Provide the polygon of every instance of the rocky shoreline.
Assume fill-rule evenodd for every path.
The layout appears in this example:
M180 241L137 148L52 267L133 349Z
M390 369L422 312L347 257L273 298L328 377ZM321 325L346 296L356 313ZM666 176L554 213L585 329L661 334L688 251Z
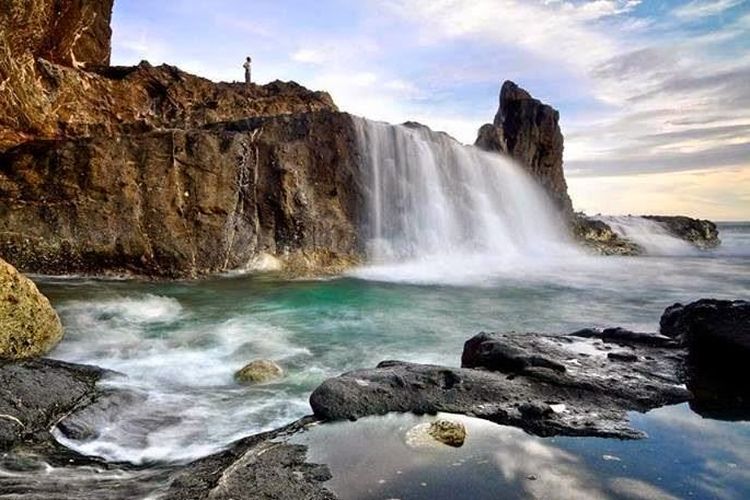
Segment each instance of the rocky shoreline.
M716 418L743 419L750 417L750 388L747 383L746 362L750 353L750 302L706 299L686 305L676 304L667 308L661 319L661 333L638 333L619 328L582 330L565 335L498 333L480 333L465 342L460 368L384 360L376 368L353 371L325 381L309 397L313 415L271 432L250 436L230 445L227 450L183 466L157 467L161 484L170 484L164 498L252 498L267 497L304 498L336 498L324 485L331 476L325 464L307 464L305 446L288 442L290 437L315 425L394 412L409 412L418 414L459 413L517 427L540 436L569 435L631 439L645 437L628 424L628 411L643 412L666 405L688 402L695 412ZM126 464L110 464L63 449L51 435L53 428L85 438L87 412L117 412L119 395L97 389L97 383L103 376L118 376L100 369L43 359L0 363L0 452L16 454L34 453L64 467L95 466L126 471L143 470Z

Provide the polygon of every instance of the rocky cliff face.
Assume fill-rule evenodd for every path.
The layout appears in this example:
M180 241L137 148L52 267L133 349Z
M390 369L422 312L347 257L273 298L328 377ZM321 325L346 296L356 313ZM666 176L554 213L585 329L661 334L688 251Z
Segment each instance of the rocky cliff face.
M529 93L510 81L506 81L501 88L498 111L492 124L486 124L480 128L476 145L483 149L507 154L520 163L544 188L560 210L566 215L571 216L573 211L563 171L563 137L559 125L559 113L553 108L531 97Z
M165 277L191 277L255 264L298 271L337 269L357 258L356 211L361 204L353 171L356 159L351 117L339 113L328 93L311 91L294 83L275 82L265 85L215 83L168 66L109 67L111 1L5 0L0 17L4 35L0 52L0 82L7 98L0 101L0 254L23 270L50 273L134 273Z
M0 32L5 33L3 43L7 44L10 51L15 54L29 52L36 58L43 58L54 63L74 67L109 66L111 50L111 31L110 24L114 0L2 0L0 12Z
M335 269L358 258L357 210L362 204L355 174L356 161L353 130L349 115L332 112L311 113L251 119L196 129L178 129L137 134L50 141L32 141L0 155L0 255L10 256L24 270L51 273L89 273L126 272L166 277L194 276L249 266L260 256L270 255L272 264L297 271Z

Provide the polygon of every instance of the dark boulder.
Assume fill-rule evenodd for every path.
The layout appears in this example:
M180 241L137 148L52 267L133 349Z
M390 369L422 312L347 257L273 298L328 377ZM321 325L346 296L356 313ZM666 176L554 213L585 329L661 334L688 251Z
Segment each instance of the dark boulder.
M354 419L396 411L420 414L442 412L463 413L503 424L517 426L537 435L584 435L626 438L641 437L640 433L627 425L627 410L644 411L664 405L688 401L690 393L679 386L678 372L683 360L684 350L674 344L664 347L632 341L633 345L618 349L597 339L535 334L482 334L467 342L463 362L479 368L457 368L392 361L380 363L376 368L353 371L327 380L312 393L310 403L316 416L326 420ZM606 357L611 351L633 355L637 358L627 364Z
M661 333L678 340L687 347L688 355L685 371L686 382L695 397L690 405L695 411L707 417L745 420L750 418L750 302L739 300L731 301L725 300L703 299L686 305L675 304L666 309L660 321Z

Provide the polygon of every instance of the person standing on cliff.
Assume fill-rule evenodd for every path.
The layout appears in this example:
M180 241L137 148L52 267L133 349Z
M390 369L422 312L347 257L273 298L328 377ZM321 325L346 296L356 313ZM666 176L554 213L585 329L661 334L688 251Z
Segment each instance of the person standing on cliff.
M250 85L251 81L251 57L247 56L246 61L243 66L245 70L245 83Z

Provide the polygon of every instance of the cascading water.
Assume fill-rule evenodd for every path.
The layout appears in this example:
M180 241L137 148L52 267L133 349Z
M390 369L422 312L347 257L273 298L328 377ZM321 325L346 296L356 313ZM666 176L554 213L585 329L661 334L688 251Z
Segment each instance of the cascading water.
M697 249L687 242L672 235L663 225L656 221L636 216L601 216L597 218L609 225L617 234L638 244L650 255L693 255L698 253Z
M485 273L520 263L550 259L577 253L575 246L568 241L563 224L544 192L525 172L508 158L462 145L445 134L433 132L425 127L405 125L396 126L355 117L366 183L369 188L367 216L364 225L371 267L360 272L359 276L377 278L392 272L387 267L398 263L399 269L417 279L432 274L450 278L452 270L471 274L472 269Z

